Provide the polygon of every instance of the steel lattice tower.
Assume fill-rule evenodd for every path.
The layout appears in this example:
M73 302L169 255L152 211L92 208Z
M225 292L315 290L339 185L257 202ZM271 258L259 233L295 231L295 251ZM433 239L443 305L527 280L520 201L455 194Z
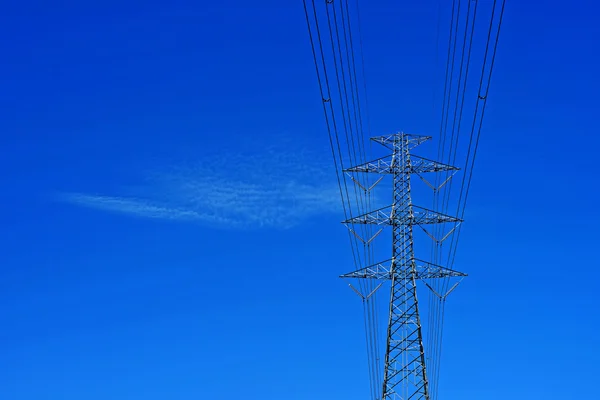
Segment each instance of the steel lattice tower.
M415 225L424 225L450 223L459 224L461 219L413 205L411 195L411 175L432 172L448 171L455 172L458 168L412 155L410 150L431 138L429 137L398 133L392 135L372 138L372 140L392 150L391 156L384 157L368 163L348 168L345 173L366 173L391 174L393 179L393 200L392 205L343 221L351 229L356 224L373 224L381 226L389 225L392 229L392 258L341 276L347 278L389 280L391 284L383 382L381 400L431 399L417 293L417 281L451 277L464 277L464 274L415 258L413 244L413 229Z

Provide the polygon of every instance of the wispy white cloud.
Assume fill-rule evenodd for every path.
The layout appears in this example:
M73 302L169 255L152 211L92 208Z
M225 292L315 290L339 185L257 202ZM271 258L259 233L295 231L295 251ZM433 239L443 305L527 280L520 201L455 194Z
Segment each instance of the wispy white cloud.
M273 227L288 228L319 215L341 212L340 196L332 167L317 164L306 152L287 153L271 150L257 154L240 154L217 158L206 159L201 165L169 168L146 176L143 184L123 189L119 194L105 195L78 193L67 193L62 196L63 200L77 205L139 217L183 221L194 221L222 227L244 228L257 227Z
M75 204L106 211L122 213L140 217L160 219L181 220L218 220L218 218L192 210L179 208L161 206L154 204L149 200L130 198L83 194L81 193L66 193L61 196L63 200Z

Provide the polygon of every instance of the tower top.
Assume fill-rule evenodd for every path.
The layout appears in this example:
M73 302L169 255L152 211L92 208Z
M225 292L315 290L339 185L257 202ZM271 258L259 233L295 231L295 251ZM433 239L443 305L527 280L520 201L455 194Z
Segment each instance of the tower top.
M398 132L393 134L384 136L372 137L371 140L380 144L388 148L393 150L395 144L403 141L407 141L410 149L411 149L423 143L431 138L431 136L425 136L403 133L405 132Z

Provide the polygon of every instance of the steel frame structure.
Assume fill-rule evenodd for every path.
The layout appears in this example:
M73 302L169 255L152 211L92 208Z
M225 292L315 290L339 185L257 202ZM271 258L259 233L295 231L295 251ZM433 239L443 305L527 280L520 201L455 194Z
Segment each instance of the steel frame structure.
M392 226L392 258L341 276L345 278L374 279L391 281L383 382L381 400L399 400L420 399L431 400L416 285L418 280L425 279L455 277L465 277L465 274L414 258L413 230L415 226L421 227L437 242L444 241L435 238L424 229L423 225L446 223L453 223L455 227L463 221L457 218L413 205L411 194L411 175L420 173L447 171L453 175L458 168L410 154L413 148L430 139L430 137L398 133L390 135L377 137L370 139L392 150L392 155L349 168L344 171L349 174L362 173L391 174L393 179L393 201L390 206L348 219L343 223L354 233L356 224L372 224L380 226Z

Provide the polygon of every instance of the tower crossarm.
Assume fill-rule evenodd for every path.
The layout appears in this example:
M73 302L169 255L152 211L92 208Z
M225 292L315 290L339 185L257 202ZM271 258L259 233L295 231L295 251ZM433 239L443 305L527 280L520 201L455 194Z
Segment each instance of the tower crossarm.
M402 212L405 210L396 210L391 206L387 206L343 221L344 224L363 224L386 225L412 225L431 224L455 222L462 222L461 219L421 207L413 206L413 213Z
M415 279L428 279L454 277L465 277L467 274L460 272L418 259L413 258L412 263L415 268ZM392 258L385 261L365 267L355 271L339 276L342 278L360 278L365 279L388 280L392 280ZM395 273L397 278L401 279L408 278L413 271L409 269L397 269Z
M409 134L400 132L394 134L375 137L372 137L371 140L384 146L392 150L397 146L400 141L399 138L407 145L407 151L423 143L431 138L431 136L425 136Z
M346 172L364 172L369 173L390 174L394 174L394 160L392 155L388 155L369 162L348 168L343 171Z
M414 173L443 172L441 171L457 171L461 168L431 160L426 158L414 155L411 155L411 172Z
M344 172L359 172L385 174L394 174L397 161L391 154L372 161L345 169ZM459 168L422 157L411 155L411 173L423 173L449 171L457 171Z
M342 222L347 225L350 224L363 224L386 225L392 225L392 206L387 206L349 219Z
M463 221L459 218L441 213L432 210L417 206L413 206L414 214L413 220L411 222L418 225L423 224L430 224L458 222L462 222Z

